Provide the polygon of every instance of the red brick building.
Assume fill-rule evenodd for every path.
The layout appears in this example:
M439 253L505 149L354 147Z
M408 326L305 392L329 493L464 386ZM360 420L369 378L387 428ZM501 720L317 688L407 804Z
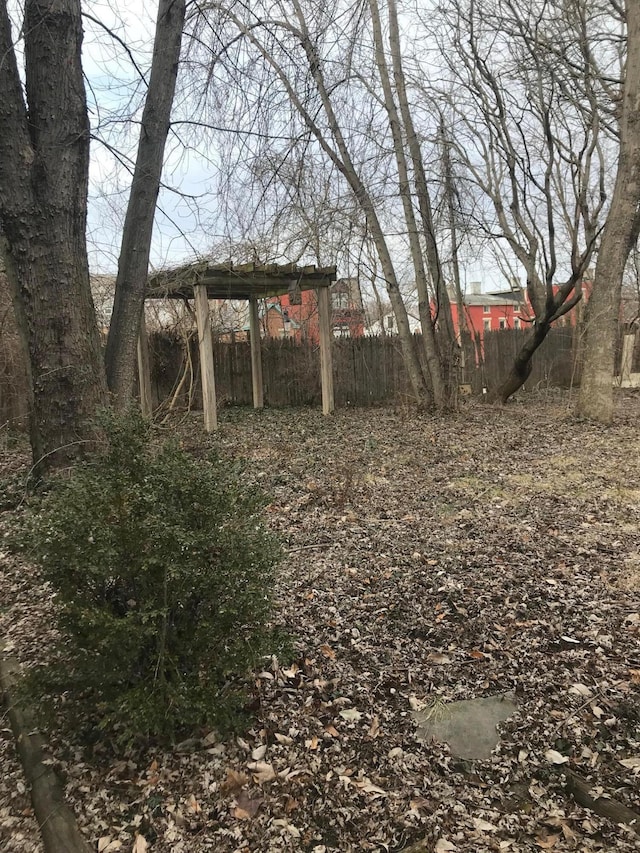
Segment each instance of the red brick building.
M481 283L472 282L468 293L464 297L465 324L468 330L482 339L486 331L524 328L533 321L535 316L525 288L516 285L513 289L481 293ZM582 303L578 303L572 310L558 320L554 325L576 325L579 320ZM583 302L588 301L593 283L590 278L584 280L582 285L583 295ZM452 297L451 306L454 328L459 331L458 308L456 301ZM558 290L558 286L554 286L554 293Z
M262 318L265 337L288 338L300 341L305 340L315 343L319 341L319 322L317 300L317 293L313 290L301 291L299 304L292 304L291 296L285 295L267 300ZM357 278L344 278L336 281L331 287L332 317L332 325L334 337L361 337L364 333L364 314Z

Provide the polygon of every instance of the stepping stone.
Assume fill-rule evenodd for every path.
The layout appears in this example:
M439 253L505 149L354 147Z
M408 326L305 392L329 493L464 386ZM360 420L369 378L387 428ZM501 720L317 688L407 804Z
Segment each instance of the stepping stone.
M435 740L446 743L453 755L463 759L485 759L490 757L492 751L499 742L497 724L511 718L517 709L512 694L502 694L497 696L446 703L437 700L427 708L411 712L417 726L417 739L424 744Z

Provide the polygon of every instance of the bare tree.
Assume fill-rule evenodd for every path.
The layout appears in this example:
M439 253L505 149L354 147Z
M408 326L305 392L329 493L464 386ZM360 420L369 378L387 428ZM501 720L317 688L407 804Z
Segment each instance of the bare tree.
M248 9L217 2L200 7L214 17L210 28L219 36L221 20L244 36L244 50L252 49L250 63L243 57L255 82L260 66L263 74L255 84L257 90L270 92L271 115L264 121L282 126L285 115L295 137L307 136L308 157L318 150L326 157L353 195L377 253L388 296L397 319L401 348L416 400L424 402L427 387L437 408L448 405L429 307L428 278L441 305L441 323L446 319L446 290L436 247L426 175L416 131L411 123L411 112L402 69L392 43L387 44L377 2L358 3L345 10L335 10L295 0L283 1L266 9L254 4ZM424 354L420 359L412 338L398 273L397 247L407 241L421 306ZM256 125L256 100L249 98L252 134ZM288 114L276 91L285 93L293 112ZM242 120L247 128L246 104L241 105ZM389 6L389 32L393 25L393 9ZM223 59L218 52L213 74Z
M132 393L136 361L136 348L143 307L154 219L177 76L186 5L185 0L159 0L152 65L143 114L136 162L123 232L115 289L115 297L105 356L107 380L117 406L124 407L129 403Z
M486 232L504 241L525 271L528 297L535 314L531 329L510 371L492 396L504 402L523 384L530 372L532 356L545 338L553 322L571 310L581 298L581 281L597 243L606 197L606 157L608 141L604 127L607 100L600 75L595 72L590 25L593 4L577 0L557 8L534 0L525 5L509 0L472 0L451 3L446 10L446 50L451 76L463 85L468 97L450 100L456 122L454 145L459 163L464 163L468 175L489 202L493 213L483 221Z
M620 139L616 180L610 208L603 234L596 264L594 285L586 314L583 373L577 410L584 416L606 423L611 422L614 408L613 382L615 351L620 319L620 303L625 266L640 233L640 79L640 0L625 0L627 34L626 64L621 98Z

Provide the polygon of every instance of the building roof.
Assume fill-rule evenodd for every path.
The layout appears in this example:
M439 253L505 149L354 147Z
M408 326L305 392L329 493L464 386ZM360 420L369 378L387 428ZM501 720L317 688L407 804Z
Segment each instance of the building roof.
M519 307L523 304L523 298L521 292L515 291L509 291L502 293L465 294L464 299L465 305L470 306L480 305L487 306L500 306L511 305Z
M148 278L146 298L192 298L194 285L206 285L208 299L237 299L264 298L283 295L294 289L306 290L329 286L336 278L336 267L324 267L252 263L237 265L230 263L215 264L206 260L155 273Z

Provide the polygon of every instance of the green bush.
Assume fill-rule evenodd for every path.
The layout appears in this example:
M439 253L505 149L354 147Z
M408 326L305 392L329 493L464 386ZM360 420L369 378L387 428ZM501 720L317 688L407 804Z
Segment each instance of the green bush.
M121 740L155 737L172 738L198 725L215 723L228 708L228 679L243 673L265 648L278 548L260 520L264 497L242 482L239 467L212 454L206 460L195 460L171 441L154 447L147 424L137 414L105 418L107 449L103 455L77 468L67 480L57 482L31 516L21 539L56 592L63 637L70 643L65 686L99 708L102 727L115 730Z

